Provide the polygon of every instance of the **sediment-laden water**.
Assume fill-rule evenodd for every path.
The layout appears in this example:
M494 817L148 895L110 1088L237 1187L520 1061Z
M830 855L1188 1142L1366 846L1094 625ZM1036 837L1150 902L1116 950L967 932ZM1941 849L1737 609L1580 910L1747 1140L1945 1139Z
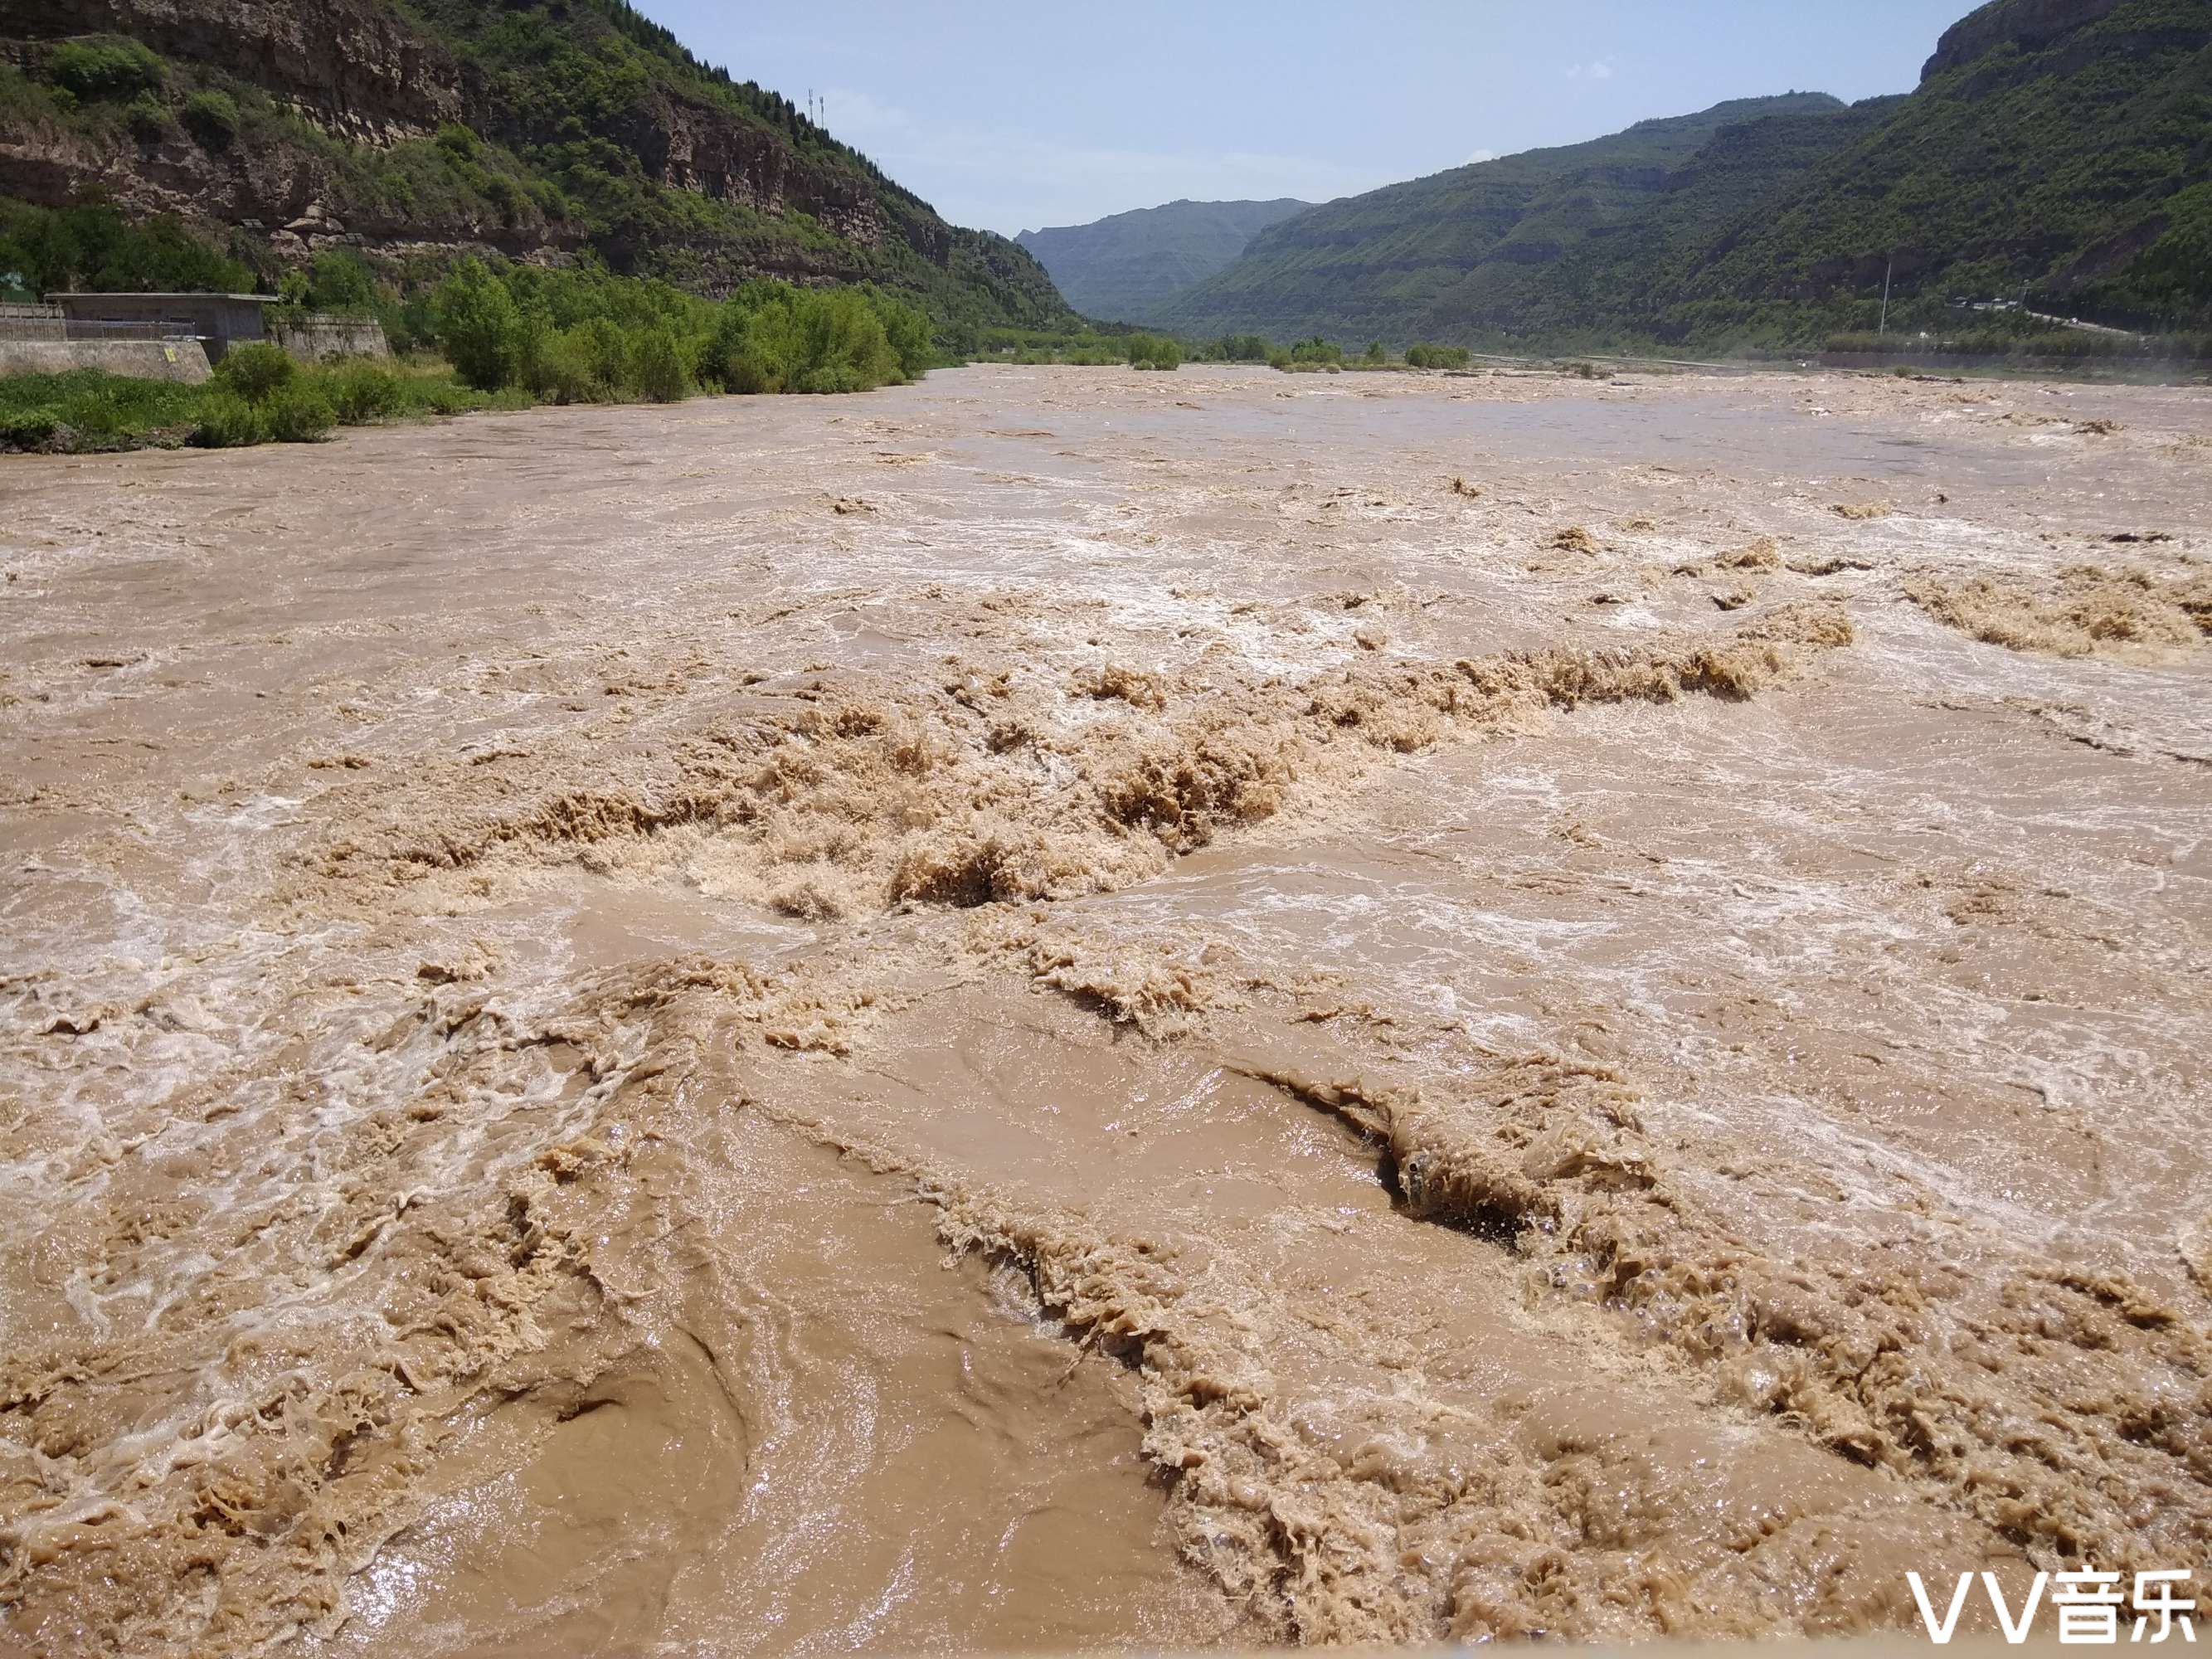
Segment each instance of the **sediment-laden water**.
M1851 1631L1913 1621L1904 1573L2197 1567L2212 1540L2212 1194L2203 1055L2212 1048L2212 410L2200 392L1783 375L1627 380L985 368L866 396L487 416L276 451L0 462L0 1638L51 1652L765 1651Z

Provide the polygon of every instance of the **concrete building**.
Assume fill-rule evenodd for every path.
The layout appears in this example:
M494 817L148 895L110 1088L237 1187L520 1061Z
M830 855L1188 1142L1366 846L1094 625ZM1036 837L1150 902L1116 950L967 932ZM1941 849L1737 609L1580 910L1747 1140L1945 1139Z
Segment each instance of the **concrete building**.
M201 342L210 362L218 362L232 344L269 338L264 310L277 302L275 296L247 294L201 293L62 293L48 296L63 312L69 340L92 343L190 337Z

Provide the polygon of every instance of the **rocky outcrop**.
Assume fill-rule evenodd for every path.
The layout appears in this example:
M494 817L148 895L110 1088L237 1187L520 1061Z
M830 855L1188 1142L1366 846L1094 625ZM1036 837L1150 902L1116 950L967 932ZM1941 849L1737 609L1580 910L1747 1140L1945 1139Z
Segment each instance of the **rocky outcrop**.
M1937 48L1923 67L1923 80L1965 66L2008 40L2028 50L2039 50L2075 29L2105 18L2117 9L2121 0L1993 0L1953 26L1941 37Z
M295 106L333 132L374 143L429 131L443 121L464 118L461 72L447 54L374 0L13 0L6 32L34 40L92 33L118 33L141 40L165 56L220 67Z
M373 0L14 0L0 10L0 64L13 59L39 79L60 40L117 34L145 43L170 64L161 118L0 110L0 192L51 206L102 196L136 213L170 215L264 241L276 260L293 263L331 245L403 256L425 248L560 261L589 245L619 267L647 270L713 294L753 276L805 282L884 281L942 308L1034 324L1071 319L1041 266L1002 239L949 227L931 210L758 88L724 84L673 46L644 46L598 8L513 1L480 15ZM198 142L184 122L186 95L203 86L238 93L242 85L260 90L320 132L259 117L239 125L235 142ZM539 47L550 53L547 76L578 75L574 63L623 64L620 99L550 106L536 95ZM620 155L577 188L567 147L583 136ZM453 155L424 166L425 142L454 123L491 143L455 139ZM635 185L640 173L649 185L700 196L733 212L697 215ZM508 35L537 31L520 56Z

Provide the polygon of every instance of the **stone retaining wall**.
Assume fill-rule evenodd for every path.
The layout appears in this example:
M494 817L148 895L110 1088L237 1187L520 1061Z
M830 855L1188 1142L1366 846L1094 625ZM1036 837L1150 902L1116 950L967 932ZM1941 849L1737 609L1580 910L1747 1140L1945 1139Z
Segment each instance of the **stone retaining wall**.
M0 339L0 375L61 373L77 368L98 368L112 374L196 385L209 380L211 369L204 349L196 342L169 343L153 342L47 342Z
M292 322L270 320L270 337L295 359L311 362L332 356L361 356L382 357L390 356L388 343L380 322L373 318L356 318L313 313Z

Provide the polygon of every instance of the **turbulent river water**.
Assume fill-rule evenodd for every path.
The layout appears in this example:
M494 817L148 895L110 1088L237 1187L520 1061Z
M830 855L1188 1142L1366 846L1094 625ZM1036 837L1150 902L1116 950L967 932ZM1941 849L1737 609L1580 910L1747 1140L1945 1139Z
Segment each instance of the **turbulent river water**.
M2211 405L2201 392L1837 377L1345 376L981 368L861 397L560 410L351 434L327 447L0 463L0 1644L58 1652L665 1653L1830 1632L1911 1624L1905 1573L2197 1567L2212 1544L2212 1098Z

